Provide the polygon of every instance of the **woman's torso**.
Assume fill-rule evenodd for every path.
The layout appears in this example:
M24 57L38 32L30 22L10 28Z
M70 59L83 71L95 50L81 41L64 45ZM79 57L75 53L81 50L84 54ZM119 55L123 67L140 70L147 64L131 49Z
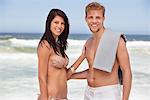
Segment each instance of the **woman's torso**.
M67 98L67 78L66 67L68 63L68 59L66 56L65 58L60 55L55 54L54 51L53 51L50 56L49 58L48 67L48 96L50 96L60 98Z

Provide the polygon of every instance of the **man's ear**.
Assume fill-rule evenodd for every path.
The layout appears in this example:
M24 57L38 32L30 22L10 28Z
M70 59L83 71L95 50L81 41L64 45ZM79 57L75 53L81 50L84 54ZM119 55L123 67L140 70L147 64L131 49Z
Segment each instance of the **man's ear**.
M87 16L85 16L85 20L87 23Z
M103 18L105 21L105 16Z

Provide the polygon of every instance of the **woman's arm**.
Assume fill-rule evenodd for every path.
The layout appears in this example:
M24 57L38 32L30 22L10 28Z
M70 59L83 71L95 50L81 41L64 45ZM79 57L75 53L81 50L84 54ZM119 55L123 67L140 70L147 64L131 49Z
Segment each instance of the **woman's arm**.
M41 42L41 43L38 47L38 75L40 90L40 95L39 100L47 100L48 98L48 94L47 91L48 93L47 88L47 69L48 61L50 53L50 49L48 48L49 44L45 41Z
M88 69L85 70L80 72L77 72L71 75L70 79L87 79Z

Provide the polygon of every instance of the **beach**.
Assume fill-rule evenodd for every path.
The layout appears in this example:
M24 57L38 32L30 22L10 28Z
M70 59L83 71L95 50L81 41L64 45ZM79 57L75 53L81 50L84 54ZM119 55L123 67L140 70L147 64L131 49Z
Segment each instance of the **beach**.
M36 100L37 97L39 93L38 77L37 70L38 67L37 62L38 64L37 55L37 47L41 34L40 35L32 34L34 35L28 34L20 35L19 33L17 34L1 34L0 37L0 99L3 100ZM150 96L150 63L150 35L146 36L142 38L138 38L141 36L132 36L132 35L128 37L127 46L129 53L131 66L133 77L132 87L131 91L130 98L129 100L149 100ZM90 37L90 35L84 34L80 35L74 34L69 37L68 42L68 48L66 52L69 58L69 65L66 67L70 67L79 56L82 52L82 48L86 40L86 39ZM86 80L69 80L68 83L68 96L69 100L83 100L84 92L87 85ZM80 66L77 70L78 72L87 68L87 64L86 59Z

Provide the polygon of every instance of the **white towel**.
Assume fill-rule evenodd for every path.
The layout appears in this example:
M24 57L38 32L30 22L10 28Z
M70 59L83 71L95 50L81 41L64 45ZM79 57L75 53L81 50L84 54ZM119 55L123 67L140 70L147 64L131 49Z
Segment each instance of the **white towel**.
M111 30L105 29L105 30L103 34L97 49L96 52L96 53L93 65L94 68L109 72L111 72L115 61L116 55L118 44L121 34L122 33L112 32Z

